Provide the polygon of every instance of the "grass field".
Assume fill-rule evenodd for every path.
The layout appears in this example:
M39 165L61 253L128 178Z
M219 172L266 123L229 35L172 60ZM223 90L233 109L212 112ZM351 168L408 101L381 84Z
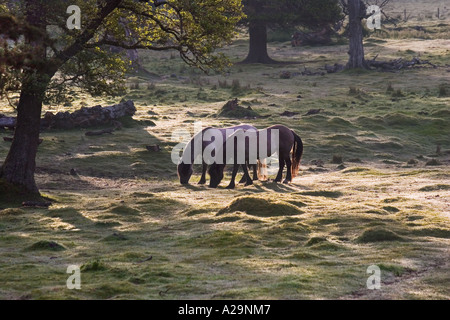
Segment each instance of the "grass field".
M449 24L436 18L425 23L437 33L423 39L409 35L384 37L380 35L366 39L366 57L385 60L418 56L437 65L396 72L347 72L326 75L324 64L346 63L347 45L293 48L287 43L270 43L269 50L273 58L298 63L281 65L234 65L224 74L206 75L184 66L178 58L166 53L140 53L145 67L156 75L134 74L128 80L131 89L125 97L91 98L74 91L71 106L46 106L44 111L75 110L82 106L116 104L123 98L133 100L138 110L135 118L125 120L123 129L111 135L88 137L83 134L88 130L44 131L37 161L37 183L42 193L54 201L49 209L23 208L11 200L0 202L0 299L373 299L449 299L450 189L450 55ZM177 142L171 139L173 131L183 128L193 132L193 123L199 121L206 127L249 123L261 128L280 123L291 127L302 137L305 147L300 173L289 186L261 181L252 186L226 190L227 176L218 189L195 185L199 179L199 167L187 187L180 186L170 155ZM243 107L250 107L264 117L255 119L233 119L216 117L227 100L238 97ZM366 290L367 267L378 264L382 272L382 290ZM66 286L68 265L81 266L82 290L69 290ZM245 57L247 41L240 39L223 50L235 62ZM0 162L5 158L10 144L0 141ZM148 152L145 145L161 145L161 152ZM0 112L14 114L3 100ZM284 111L297 112L292 118L279 116ZM306 70L325 74L312 76L301 75ZM309 109L322 109L319 114L306 116ZM0 131L1 137L11 135L9 131ZM77 177L69 174L72 168L78 172Z

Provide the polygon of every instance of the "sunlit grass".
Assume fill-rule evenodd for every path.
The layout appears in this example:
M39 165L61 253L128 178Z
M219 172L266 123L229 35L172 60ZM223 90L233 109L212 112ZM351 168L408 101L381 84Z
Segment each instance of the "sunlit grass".
M439 97L440 84L450 81L444 67L418 69L393 73L374 72L326 74L322 76L302 76L305 67L319 71L325 64L344 63L347 58L347 45L292 49L288 43L268 46L272 56L279 60L301 61L298 65L251 66L235 65L225 74L205 75L184 66L181 61L159 53L141 53L143 65L161 78L149 78L138 73L129 79L130 91L125 98L134 100L138 110L134 118L125 120L123 128L112 135L86 137L85 130L45 131L40 136L45 140L39 148L36 178L41 191L54 202L49 209L21 208L14 202L0 202L0 297L7 299L265 299L321 299L374 297L366 288L367 266L380 265L385 289L379 295L389 298L449 299L446 278L446 258L450 235L448 204L450 114L448 110L449 97ZM203 126L228 126L247 122L261 128L282 122L300 134L305 145L300 175L289 185L262 182L246 187L240 185L234 190L223 189L231 176L227 170L224 183L215 190L197 185L200 168L196 167L189 187L179 186L175 167L170 158L175 141L170 140L175 129L183 128L193 133L195 121L202 121ZM442 51L448 40L384 39L368 41L368 57L380 53L379 59L406 58L415 53L440 65L449 64L449 55ZM238 120L218 117L218 113L226 101L235 97L266 118ZM71 107L45 106L44 111L73 111L84 105L118 103L114 98L92 98L75 91ZM66 288L67 266L73 264L82 267L82 291L71 291ZM247 49L242 40L223 50L236 62L244 57ZM6 156L9 144L0 140L0 162ZM394 97L387 89L389 83L403 94ZM145 145L161 145L161 152L149 152ZM295 117L279 117L284 111L299 112ZM292 79L280 79L282 71L291 71ZM0 113L14 113L1 101ZM430 159L439 159L441 166L426 166ZM318 115L304 115L311 109L323 109ZM332 162L334 155L342 158L342 166ZM276 173L276 162L270 172L272 179ZM435 154L438 144L442 153ZM60 247L66 250L46 250ZM1 131L3 137L11 132Z

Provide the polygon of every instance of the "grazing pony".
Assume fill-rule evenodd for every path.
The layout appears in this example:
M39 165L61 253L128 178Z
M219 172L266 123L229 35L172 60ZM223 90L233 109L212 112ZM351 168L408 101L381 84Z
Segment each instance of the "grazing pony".
M245 143L240 145L245 147L245 161L248 162L252 160L250 156L251 150L256 150L256 155L257 159L260 163L277 152L279 160L279 170L274 182L281 182L285 164L287 168L287 174L283 183L288 183L292 181L292 178L296 176L298 172L303 151L303 143L300 137L292 130L282 125L275 125L265 129L256 131L256 146L251 144L250 140L246 134ZM226 140L233 139L234 143L227 143L227 140L223 144L223 154L226 154L227 145L234 145L234 150L233 169L231 182L227 188L231 189L235 187L235 179L239 166L238 160L239 146L236 137L244 133L238 130ZM224 176L223 172L227 163L230 164L230 162L225 161L221 164L213 163L210 167L209 171L210 177L210 187L215 188L219 185ZM261 139L266 139L267 143L267 152L259 149L265 145ZM246 186L253 183L250 179L246 179ZM245 176L248 177L248 173L245 166L243 166ZM292 160L290 156L292 150ZM260 166L257 167L259 172Z
M240 126L231 127L220 129L209 127L204 129L193 137L186 146L177 168L178 176L181 184L188 184L191 177L193 173L193 168L194 160L200 155L202 159L202 173L201 178L198 184L206 184L206 175L208 164L204 161L203 157L203 153L206 147L215 142L216 141L204 141L203 137L208 130L214 129L218 130L222 133L223 141L226 141L227 137L226 136L227 132L239 130L243 130L244 132L247 130L257 130L256 128L250 125L238 125ZM199 139L201 142L201 150L195 150L194 143L195 139ZM253 179L257 180L257 166L253 164ZM186 154L187 150L190 150L190 158L186 162ZM246 176L240 181L245 183L244 178L248 177ZM218 148L222 146L215 146ZM252 180L249 177L248 180Z

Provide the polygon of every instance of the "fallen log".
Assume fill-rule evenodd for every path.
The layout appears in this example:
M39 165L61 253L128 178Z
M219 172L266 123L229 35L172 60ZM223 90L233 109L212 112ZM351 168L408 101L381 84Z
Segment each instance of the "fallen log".
M30 207L43 208L47 208L53 204L51 202L47 202L31 201L26 201L22 203L23 208L24 207Z
M49 112L47 112L41 122L41 126L45 128L67 129L78 128L84 128L105 125L113 123L117 129L117 125L114 123L120 118L134 115L136 111L133 101L130 100L116 105L104 107L100 106L100 105L88 108L84 107L72 113L66 112L60 112L56 114Z
M137 111L132 100L128 101L111 106L103 107L99 105L90 108L84 107L72 113L66 112L58 112L56 115L51 112L47 112L41 120L41 128L48 129L64 129L83 128L113 124L114 126L114 130L120 130L122 125L117 121L121 118L134 115L136 111ZM16 125L16 117L7 117L1 114L0 115L0 128L5 128L14 129Z
M393 71L410 68L420 66L428 65L434 68L437 68L437 66L427 60L422 60L417 57L412 58L410 61L405 60L401 58L389 61L376 61L377 55L374 59L366 61L369 67L371 67L387 71Z

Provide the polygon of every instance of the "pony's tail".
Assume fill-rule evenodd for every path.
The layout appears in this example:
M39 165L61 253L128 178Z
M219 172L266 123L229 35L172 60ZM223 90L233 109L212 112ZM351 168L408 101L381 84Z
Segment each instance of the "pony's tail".
M257 161L257 172L258 180L262 181L266 181L268 178L267 168L267 164L266 159L262 159Z
M300 137L293 131L292 132L294 136L294 143L292 155L292 165L291 170L292 178L296 177L298 173L300 164L300 162L303 152L303 143Z

